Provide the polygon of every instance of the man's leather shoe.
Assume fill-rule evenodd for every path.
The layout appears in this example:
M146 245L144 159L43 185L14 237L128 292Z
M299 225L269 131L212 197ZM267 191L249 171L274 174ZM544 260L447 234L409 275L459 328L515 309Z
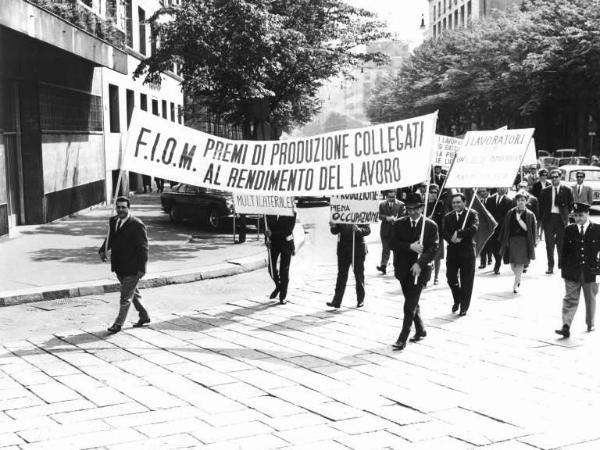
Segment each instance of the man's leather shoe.
M421 332L423 333L415 333L415 335L411 338L408 340L411 342L417 342L425 338L427 335L426 331Z
M364 306L364 300L361 300L357 302L357 308L360 308Z
M108 332L112 334L114 334L120 332L122 327L119 325L113 324L115 325L113 325L107 329Z
M494 275L498 275L500 274L500 270L498 269L494 269Z
M326 305L330 307L332 307L338 309L340 308L340 304L338 304L332 301L333 302L327 302Z
M587 330L589 332L593 332L595 330L595 326L593 325L588 325Z
M279 287L276 287L274 291L273 290L269 297L271 299L275 299L279 293Z
M549 275L554 273L552 268L548 268L548 270L544 273L547 274Z
M452 311L453 313L457 312L459 308L459 304L458 303L454 303L452 307Z
M466 310L462 310L459 312L459 316L465 316L467 315L467 311Z
M287 300L283 299L280 299L279 302L279 304L283 305L287 304Z
M147 324L151 322L150 318L148 317L144 318L141 318L134 324L133 325L134 328L142 327Z
M481 264L477 267L480 269L482 269L486 267L486 264Z
M382 266L377 266L376 269L382 273L384 276L386 273L386 267Z
M392 345L393 349L399 351L403 350L406 346L406 343L399 340L398 340L393 344Z
M555 333L561 335L565 338L569 338L570 337L570 333L569 326L565 325L562 325L564 326L560 329L555 330Z

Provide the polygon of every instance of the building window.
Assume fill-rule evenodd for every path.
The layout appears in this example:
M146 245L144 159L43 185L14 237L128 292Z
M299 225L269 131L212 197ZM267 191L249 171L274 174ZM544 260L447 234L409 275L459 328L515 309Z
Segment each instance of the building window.
M128 89L126 91L126 97L127 119L127 125L129 126L131 119L131 118L135 104L135 95L133 91Z
M446 18L443 19L443 24L442 29L445 30L447 29L446 24Z
M139 33L139 51L141 54L146 55L146 20L145 11L141 8L138 7L138 11Z
M454 13L454 24L455 28L458 28L459 26L459 14L457 9Z
M150 36L151 50L150 48L151 54L152 56L156 54L157 48L157 38L155 34L155 29L153 25L152 24L150 28L151 30Z
M178 111L178 123L181 124L183 123L183 112L182 107L178 105L177 107Z
M465 9L463 4L460 9L460 16L461 26L464 27L465 25Z
M159 111L159 107L158 100L154 99L152 101L152 114L157 115L155 116L160 116Z
M110 133L116 133L120 132L119 102L119 93L118 86L113 85L109 83L109 107L110 129Z
M145 94L141 94L140 97L140 107L143 111L147 111L148 110L147 99L147 95Z
M436 18L437 10L437 9L436 5L433 5L433 16L434 20Z
M133 48L133 13L132 0L125 0L125 11L126 33L126 44L128 47Z
M441 17L441 12L442 14L441 7L441 2L438 2L438 9L437 7L438 13L438 18Z
M452 15L451 13L448 17L448 29L451 30L452 28Z
M162 103L162 116L164 119L168 119L167 102L168 101L163 100Z
M172 101L170 104L170 120L173 122L177 121L176 120L175 109L175 105Z

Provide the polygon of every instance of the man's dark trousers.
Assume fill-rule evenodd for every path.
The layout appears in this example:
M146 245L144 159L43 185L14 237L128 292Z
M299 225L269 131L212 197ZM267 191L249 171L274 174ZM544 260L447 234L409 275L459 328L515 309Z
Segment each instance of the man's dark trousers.
M548 268L553 269L555 264L554 253L554 247L557 246L558 260L558 267L561 268L562 262L562 258L561 256L565 231L565 227L560 214L553 213L547 221L543 224L547 255Z
M460 311L467 311L469 307L472 294L475 269L476 259L474 256L459 256L448 252L447 259L447 280L452 292L454 303L460 305Z
M334 297L332 301L335 305L341 305L345 290L352 259L352 249L338 244L338 250L337 254L338 264L338 272ZM364 245L355 245L355 259L353 269L355 279L356 287L357 302L363 302L365 297L364 278L364 262L365 260Z
M423 322L420 316L420 310L419 305L420 295L423 288L423 284L419 278L417 284L414 283L414 277L410 274L405 274L402 279L398 273L396 275L400 282L403 295L405 299L404 304L404 316L402 329L398 340L402 342L406 342L410 332L412 323L414 322L415 326L416 335L422 335L425 331Z
M291 262L292 253L288 251L283 251L279 245L272 244L270 249L271 263L269 269L275 283L279 288L280 292L283 294L287 294L289 282L289 270ZM280 259L279 270L277 265L278 259Z

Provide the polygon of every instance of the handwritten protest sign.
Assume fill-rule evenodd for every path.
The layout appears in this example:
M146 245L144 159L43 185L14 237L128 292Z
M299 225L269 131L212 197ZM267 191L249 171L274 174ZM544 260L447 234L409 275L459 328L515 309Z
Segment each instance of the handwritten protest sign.
M428 178L437 113L396 122L302 138L279 141L234 141L207 134L169 121L140 110L135 110L129 127L123 169L198 186L262 195L271 194L291 196L316 194L322 196L396 188L420 183Z
M516 129L512 130L469 131L465 136L459 153L446 181L446 188L452 188L471 187L475 188L484 187L506 187L511 186L522 162L532 136L535 129Z
M269 196L253 195L234 192L233 195L234 208L236 213L241 214L262 214L288 216L293 216L294 201L293 197L286 197L274 195Z
M438 165L442 167L442 169L449 169L455 156L459 150L463 139L436 134L435 136L436 140L434 158L432 163L434 166Z
M379 217L379 204L378 197L376 192L353 194L346 194L332 197L330 203L330 221L335 223L352 224L367 224L377 222Z

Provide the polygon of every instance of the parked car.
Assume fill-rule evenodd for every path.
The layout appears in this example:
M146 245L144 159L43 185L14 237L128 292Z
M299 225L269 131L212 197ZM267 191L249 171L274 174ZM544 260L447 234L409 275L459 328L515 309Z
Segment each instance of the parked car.
M233 204L232 195L227 192L185 184L178 184L169 192L163 192L160 197L163 210L168 213L171 221L178 223L186 219L197 221L205 225L212 230L216 230L220 229L224 226L224 222L231 222L233 215Z
M539 167L548 169L551 166L558 166L558 162L557 158L549 156L546 156L538 158Z
M330 197L324 196L300 196L296 198L296 203L298 207L321 206L330 205Z
M558 149L554 151L554 156L557 158L575 156L577 152L576 149Z
M572 165L572 161L571 163L572 157L562 157L558 158L557 163L558 166L561 167L567 165Z
M539 149L538 148L537 153L538 158L547 157L551 157L552 155L551 153L545 150Z
M589 158L587 157L579 156L575 156L570 158L571 161L570 164L575 165L589 165L590 163Z
M593 188L593 204L600 204L600 167L588 165L566 165L559 168L563 174L562 179L571 187L576 181L576 173L580 171L585 172L585 179L584 183Z

